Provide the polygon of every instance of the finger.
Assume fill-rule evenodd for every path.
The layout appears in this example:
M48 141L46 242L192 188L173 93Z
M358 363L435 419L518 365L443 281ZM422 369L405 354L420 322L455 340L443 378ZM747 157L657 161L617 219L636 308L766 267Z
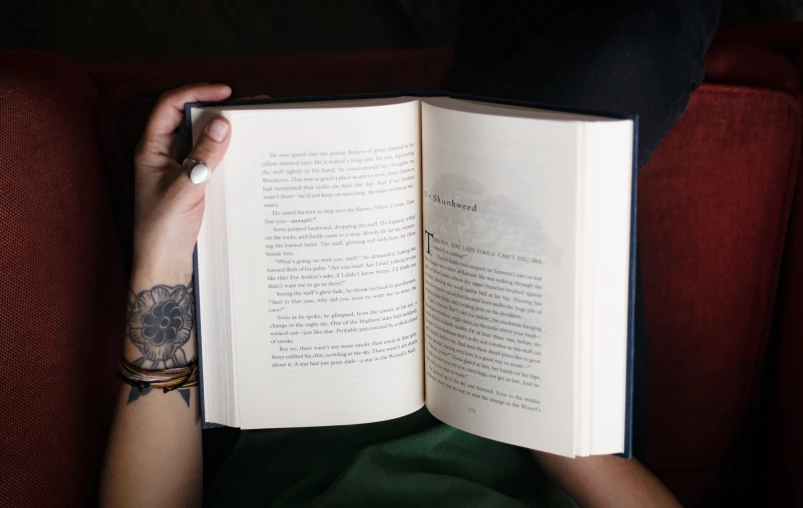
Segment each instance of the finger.
M165 158L170 158L175 129L180 125L184 117L184 105L189 102L208 102L224 100L230 96L231 88L226 85L197 84L184 87L168 92L161 97L154 108L150 116L141 141L137 158L146 165L156 166Z
M208 180L213 170L217 167L224 155L229 144L231 136L231 127L229 121L220 115L211 119L205 126L201 135L192 149L188 157L190 159L202 162L207 168L198 168L188 175L193 183L202 183Z

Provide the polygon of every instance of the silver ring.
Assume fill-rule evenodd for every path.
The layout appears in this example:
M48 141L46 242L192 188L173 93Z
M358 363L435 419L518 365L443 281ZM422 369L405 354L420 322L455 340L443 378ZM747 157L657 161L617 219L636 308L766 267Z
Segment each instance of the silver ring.
M205 162L198 160L188 158L183 161L182 167L185 173L192 183L199 184L206 182L211 177L212 171Z

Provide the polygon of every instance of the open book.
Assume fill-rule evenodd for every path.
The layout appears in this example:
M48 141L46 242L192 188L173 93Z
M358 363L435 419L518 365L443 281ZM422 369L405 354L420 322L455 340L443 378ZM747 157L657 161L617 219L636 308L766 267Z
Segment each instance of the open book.
M295 103L187 105L192 131L197 135L213 115L222 114L232 123L231 146L208 185L205 214L197 248L196 280L204 421L248 429L356 424L398 418L426 406L435 417L453 426L487 438L567 456L629 452L629 390L631 309L634 119L584 115L445 97L387 97L370 99Z

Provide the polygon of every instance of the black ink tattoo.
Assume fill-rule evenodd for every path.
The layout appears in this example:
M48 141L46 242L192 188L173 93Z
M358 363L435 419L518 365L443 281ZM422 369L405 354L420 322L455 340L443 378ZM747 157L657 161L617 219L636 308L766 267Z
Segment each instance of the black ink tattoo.
M128 306L127 333L129 339L143 355L131 363L135 365L150 370L155 370L184 367L189 361L183 348L190 339L194 323L194 290L192 281L186 285L170 286L159 285L136 294L130 292ZM150 388L132 387L127 403L131 403L150 392ZM178 391L189 408L189 389L179 389Z

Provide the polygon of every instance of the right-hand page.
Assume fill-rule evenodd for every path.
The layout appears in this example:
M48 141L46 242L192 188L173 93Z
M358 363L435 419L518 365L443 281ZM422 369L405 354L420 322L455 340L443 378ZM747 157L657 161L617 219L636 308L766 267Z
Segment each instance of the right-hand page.
M435 98L422 103L423 187L425 298L426 403L430 411L442 421L469 432L500 441L563 455L574 455L574 388L576 196L576 174L579 130L575 122L516 118L493 106L472 105L467 112L459 100Z

